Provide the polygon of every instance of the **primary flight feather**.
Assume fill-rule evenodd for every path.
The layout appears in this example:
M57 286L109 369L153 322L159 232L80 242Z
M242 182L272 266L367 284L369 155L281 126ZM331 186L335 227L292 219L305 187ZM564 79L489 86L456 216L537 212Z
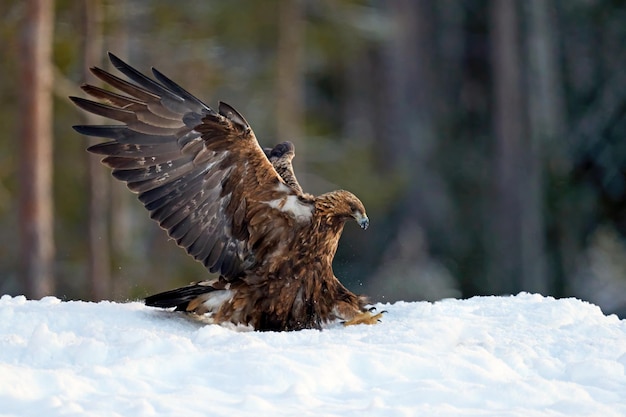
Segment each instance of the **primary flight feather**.
M87 150L106 157L101 161L111 168L114 177L125 182L130 190L136 193L154 220L190 255L218 277L145 298L147 305L206 315L211 322L249 325L258 330L292 330L321 327L325 323L340 320L347 324L374 323L381 317L366 308L367 300L348 291L333 274L332 263L345 222L353 218L364 230L369 223L364 206L356 196L344 190L330 192L316 197L303 192L293 172L291 161L296 151L288 141L263 151L247 121L232 107L221 101L215 111L157 70L152 68L154 79L147 77L110 53L112 64L131 81L126 81L98 68L91 68L92 74L121 92L117 93L89 85L82 86L84 91L101 102L71 96L72 101L83 110L121 122L117 125L73 126L80 134L110 139Z

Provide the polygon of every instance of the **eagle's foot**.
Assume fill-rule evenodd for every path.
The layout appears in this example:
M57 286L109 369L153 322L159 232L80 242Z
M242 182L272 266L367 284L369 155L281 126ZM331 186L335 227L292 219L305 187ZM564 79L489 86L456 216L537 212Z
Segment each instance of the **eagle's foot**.
M364 324L371 325L376 324L381 321L382 315L387 311L383 311L374 315L370 308L370 311L363 312L356 315L351 319L343 322L343 325L346 326Z

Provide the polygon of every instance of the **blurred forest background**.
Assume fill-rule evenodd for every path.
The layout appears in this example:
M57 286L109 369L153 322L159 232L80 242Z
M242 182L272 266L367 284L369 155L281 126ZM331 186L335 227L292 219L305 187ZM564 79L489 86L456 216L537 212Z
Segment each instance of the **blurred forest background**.
M74 124L92 123L66 97L82 94L78 87L84 81L96 82L85 69L93 64L110 69L105 57L108 49L144 72L154 66L212 106L220 99L236 107L249 121L263 145L270 146L287 139L296 143L295 169L306 190L316 194L343 187L357 194L367 207L372 226L365 232L348 223L335 262L335 274L352 290L370 295L374 301L425 300L527 291L557 296L575 296L599 304L605 312L626 316L626 2L613 0L233 0L229 1L115 0L12 0L0 2L0 248L0 292L37 298L49 294L68 299L133 299L206 277L205 269L183 253L148 217L140 203L85 149L89 142L71 129Z

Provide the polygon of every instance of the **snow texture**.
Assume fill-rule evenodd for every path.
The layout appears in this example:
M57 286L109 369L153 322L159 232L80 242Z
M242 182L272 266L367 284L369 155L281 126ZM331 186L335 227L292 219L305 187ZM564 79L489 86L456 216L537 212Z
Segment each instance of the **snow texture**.
M282 333L244 331L191 321L182 314L149 308L138 302L114 303L63 302L53 296L34 302L21 297L0 297L0 415L44 416L444 416L626 416L626 321L604 315L597 306L575 299L556 299L523 293L512 297L477 297L471 299L377 305L387 311L380 325L346 327L335 325L322 331L310 330Z

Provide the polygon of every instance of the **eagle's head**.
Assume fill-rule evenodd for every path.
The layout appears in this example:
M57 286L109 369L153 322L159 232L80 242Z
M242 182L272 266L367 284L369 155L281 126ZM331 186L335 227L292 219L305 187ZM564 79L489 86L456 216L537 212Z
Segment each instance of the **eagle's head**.
M368 228L369 222L363 203L352 193L344 190L338 190L322 195L317 199L322 203L321 207L329 216L341 219L345 221L351 218L355 220L363 230Z

